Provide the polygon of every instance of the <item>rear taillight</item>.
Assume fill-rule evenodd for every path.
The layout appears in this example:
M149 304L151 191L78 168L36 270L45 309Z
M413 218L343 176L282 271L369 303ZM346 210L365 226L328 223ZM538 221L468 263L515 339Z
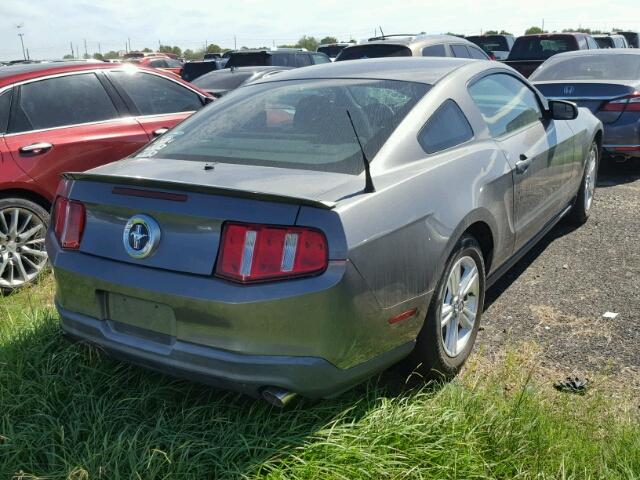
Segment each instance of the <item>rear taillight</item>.
M79 202L71 200L65 197L59 196L55 202L54 211L54 228L55 234L62 247L66 249L79 249L85 225L86 213L85 206Z
M219 254L215 275L243 283L247 283L317 274L326 270L328 262L328 247L325 235L318 230L304 227L282 227L252 224L226 223L223 227Z
M619 112L623 112L627 111L638 112L640 111L640 92L636 92L628 97L626 97L608 102L603 105L600 110L602 111Z

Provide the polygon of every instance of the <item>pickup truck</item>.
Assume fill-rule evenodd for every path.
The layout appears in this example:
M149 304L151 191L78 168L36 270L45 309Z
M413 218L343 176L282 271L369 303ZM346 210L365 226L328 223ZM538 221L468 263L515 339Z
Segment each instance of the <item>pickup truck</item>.
M503 62L515 69L523 75L528 78L538 66L542 64L545 60L556 54L569 51L595 49L599 48L597 43L594 38L590 35L582 33L547 33L543 34L526 35L517 38L507 58L507 60Z

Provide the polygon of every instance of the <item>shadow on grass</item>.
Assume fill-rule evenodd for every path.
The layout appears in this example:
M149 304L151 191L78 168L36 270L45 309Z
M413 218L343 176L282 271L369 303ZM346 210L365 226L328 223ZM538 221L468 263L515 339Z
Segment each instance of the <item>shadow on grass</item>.
M56 315L50 311L18 332L0 351L0 456L0 477L10 478L20 471L49 478L67 478L74 469L87 472L90 478L155 478L167 475L189 478L244 478L256 472L264 463L295 452L320 431L335 423L356 422L378 407L385 397L409 395L396 374L386 375L359 386L335 399L316 402L301 400L284 410L269 406L266 402L154 373L113 359L87 344L71 344L61 336Z

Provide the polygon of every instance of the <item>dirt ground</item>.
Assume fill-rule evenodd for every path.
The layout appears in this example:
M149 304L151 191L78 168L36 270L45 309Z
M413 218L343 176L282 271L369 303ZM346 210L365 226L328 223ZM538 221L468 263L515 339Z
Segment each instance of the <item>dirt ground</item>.
M476 348L490 357L508 348L532 341L539 351L540 368L556 380L568 375L607 377L614 382L635 389L640 388L640 161L613 164L603 160L600 170L592 216L586 224L578 228L560 224L487 292L486 307ZM606 312L618 313L614 319L603 318Z

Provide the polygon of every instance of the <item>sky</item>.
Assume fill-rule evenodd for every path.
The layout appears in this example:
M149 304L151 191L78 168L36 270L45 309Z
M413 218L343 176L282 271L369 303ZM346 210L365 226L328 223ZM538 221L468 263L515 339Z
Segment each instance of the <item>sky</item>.
M31 58L54 59L71 52L70 42L83 53L86 40L88 53L112 50L124 50L129 38L132 49L157 48L159 42L195 50L210 42L229 48L245 46L254 47L293 43L304 34L319 37L334 36L341 40L362 39L373 35L380 25L385 33L442 33L450 31L467 35L477 34L490 29L504 29L520 36L528 26L543 26L550 31L579 26L607 30L614 28L640 30L640 11L635 0L539 0L520 2L514 0L472 1L450 0L366 0L305 2L286 0L244 0L209 2L193 0L104 0L100 2L85 0L0 0L0 59L15 59L23 57L18 33L24 34L23 39Z

